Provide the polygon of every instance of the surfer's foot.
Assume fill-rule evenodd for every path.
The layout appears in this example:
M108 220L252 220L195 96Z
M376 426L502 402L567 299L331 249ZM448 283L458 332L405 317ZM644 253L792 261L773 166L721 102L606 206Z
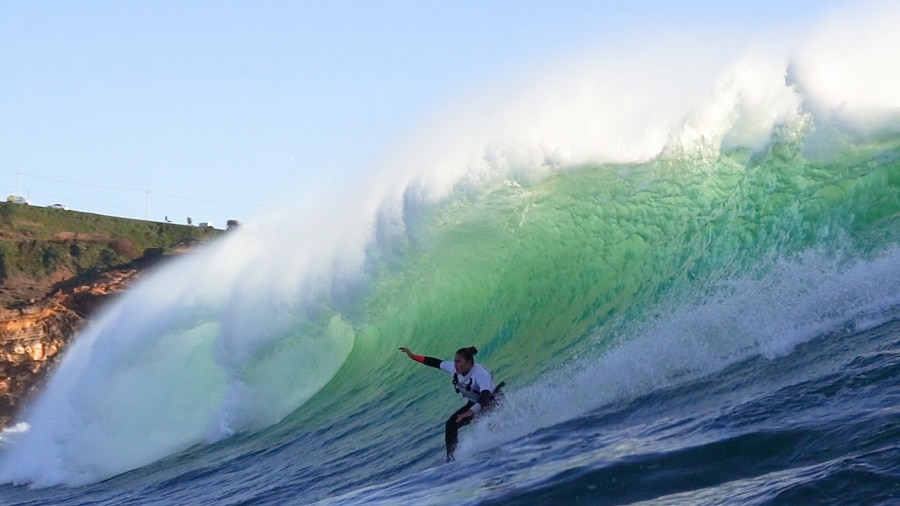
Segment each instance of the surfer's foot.
M455 460L455 458L453 454L451 453L447 453L446 463L454 462Z

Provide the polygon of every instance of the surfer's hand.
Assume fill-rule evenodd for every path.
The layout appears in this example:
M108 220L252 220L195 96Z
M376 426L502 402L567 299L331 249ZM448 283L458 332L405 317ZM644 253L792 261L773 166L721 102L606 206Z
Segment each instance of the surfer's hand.
M410 358L414 357L413 356L413 354L411 351L408 347L401 347L400 346L399 351L403 352Z
M456 423L459 423L468 418L472 417L474 413L470 410L466 410L466 411L458 415L456 419Z

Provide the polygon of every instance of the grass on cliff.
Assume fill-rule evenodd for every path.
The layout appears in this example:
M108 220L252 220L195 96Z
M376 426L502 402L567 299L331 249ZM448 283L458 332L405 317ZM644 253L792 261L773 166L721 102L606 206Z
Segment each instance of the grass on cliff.
M12 278L25 278L36 281L47 279L63 268L78 273L90 269L103 269L127 263L143 256L147 249L168 250L176 246L211 239L223 231L182 225L129 219L86 213L0 202L0 283Z

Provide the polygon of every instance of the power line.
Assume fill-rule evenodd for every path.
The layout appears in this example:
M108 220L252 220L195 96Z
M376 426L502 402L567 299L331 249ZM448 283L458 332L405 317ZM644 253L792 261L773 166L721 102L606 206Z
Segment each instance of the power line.
M16 195L20 194L20 176L30 177L34 179L80 187L93 188L121 193L128 192L137 197L136 192L144 192L144 220L150 221L150 210L155 215L166 211L165 220L169 222L168 216L180 214L190 216L199 211L203 214L223 220L232 218L236 207L242 208L241 213L256 213L267 207L264 203L229 202L177 194L145 188L141 188L103 184L52 177L16 170L0 169L0 173L16 174ZM104 209L112 215L130 216L134 218L140 217L139 204L130 208L95 202L97 200L103 201L108 200L100 195L106 192L76 192L80 194L90 194L94 202L83 200L78 200L40 192L32 192L26 183L29 199L32 193L49 197L60 202L79 203L95 209ZM186 210L171 209L173 207L189 206L185 204L180 205L174 202L170 202L173 206L168 203L159 208L150 208L150 193L161 196L160 200L175 199L185 202L199 202L208 205L222 206L219 211L212 209L201 211L197 209ZM137 198L126 198L136 204ZM156 201L158 207L160 202Z
M143 191L143 188L139 188L121 187L106 185L74 181L51 177L44 176L27 172L16 171L17 174L23 175L43 180L73 185L120 191Z
M257 208L262 207L257 204L253 204L244 202L232 202L208 199L177 194L146 188L140 188L120 186L115 186L75 181L45 176L28 172L16 171L17 179L17 195L19 192L19 176L27 176L37 179L71 185L118 191L145 192L145 216L149 205L149 197L151 193L179 199L194 201L217 205L238 206L252 208ZM4 171L3 172L11 173L14 171Z
M195 201L213 204L234 206L255 207L262 207L257 204L211 200L174 194L156 190L147 190L156 194L182 199Z
M73 203L76 204L81 204L93 207L100 208L117 210L121 211L136 212L137 209L130 207L125 207L99 203L88 201L72 199L65 197L39 192L30 191L30 193L38 196L45 197L62 202L63 201L69 204Z

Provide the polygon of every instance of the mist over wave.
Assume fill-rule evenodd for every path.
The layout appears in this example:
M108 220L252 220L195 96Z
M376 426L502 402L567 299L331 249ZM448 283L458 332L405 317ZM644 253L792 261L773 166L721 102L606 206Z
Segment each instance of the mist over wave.
M722 257L703 257L711 242L687 219L683 230L665 231L666 224L680 223L679 208L700 218L718 203L763 198L751 192L799 173L794 166L772 168L784 158L778 148L814 160L825 152L850 158L867 149L890 158L897 146L870 147L900 125L900 88L888 64L900 46L898 9L830 18L798 50L723 42L723 52L677 37L660 44L634 45L629 53L591 55L549 70L520 94L472 98L405 141L363 185L342 187L290 216L249 223L243 231L167 265L106 310L77 337L43 393L23 417L29 430L4 435L0 481L41 485L93 483L198 445L282 422L340 375L353 355L383 344L386 349L397 343L359 341L398 328L411 338L422 314L398 317L388 323L372 320L373 313L388 319L406 301L396 294L443 284L426 278L419 285L403 283L412 258L446 255L446 280L491 279L486 267L502 265L503 258L464 258L455 264L448 252L455 243L473 250L489 242L478 228L517 231L534 224L537 238L564 227L553 223L553 205L567 207L576 188L593 188L563 239L601 230L612 244L599 272L615 272L583 291L602 292L584 308L574 294L570 306L545 311L586 316L572 332L579 339L564 343L551 334L533 347L558 350L551 369L572 362L574 380L606 393L600 398L558 385L573 381L572 372L537 377L508 367L527 386L511 390L500 432L488 432L487 424L465 436L463 451L474 452L541 426L564 421L603 403L691 375L699 375L753 354L785 354L795 344L849 322L879 321L878 310L897 306L896 238L885 232L881 243L860 246L870 257L819 250L823 238L842 237L855 231L826 208L846 205L841 193L859 193L896 173L895 167L859 175L861 187L842 188L816 171L785 198L820 198L822 210L811 204L783 223L739 216L748 223L745 237L735 228L722 227ZM677 232L694 232L698 243L673 245L670 257L685 256L708 281L692 283L671 273L681 267L653 256L651 247L679 237ZM622 174L629 181L619 196L610 190L605 200L588 200L613 185L603 180L594 187L586 166L602 168L603 178ZM620 229L602 227L584 209L608 205L622 214ZM510 312L540 313L560 300L509 299ZM734 184L757 157L768 161L756 186ZM778 227L812 237L807 241L771 238ZM675 202L659 211L651 231L640 229L664 198ZM565 270L550 254L527 265ZM512 233L495 249L511 256L521 250L508 249L520 237ZM776 198L771 216L797 210ZM686 295L695 302L666 307L672 294ZM774 267L757 279L749 266L759 263ZM445 300L469 295L462 289L435 297ZM871 229L883 231L883 218L874 215ZM822 297L821 285L832 287L836 298ZM820 219L823 226L811 231L802 227ZM793 301L802 301L784 314L777 311ZM765 326L774 322L787 333L773 332ZM401 286L395 293L385 288L391 280ZM638 324L615 324L639 315ZM543 373L548 364L527 364ZM641 301L642 313L627 308ZM536 238L522 250L542 245Z

